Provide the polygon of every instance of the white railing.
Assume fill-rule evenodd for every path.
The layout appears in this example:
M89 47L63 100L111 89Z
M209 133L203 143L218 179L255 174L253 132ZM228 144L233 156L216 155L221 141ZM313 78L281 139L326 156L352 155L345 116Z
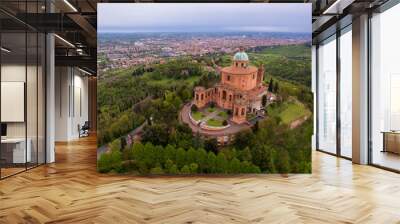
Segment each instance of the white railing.
M218 127L206 125L208 124L204 123L203 123L199 126L203 129L210 130L218 131L216 130L222 130L227 128L230 127L230 124L229 124L225 126Z

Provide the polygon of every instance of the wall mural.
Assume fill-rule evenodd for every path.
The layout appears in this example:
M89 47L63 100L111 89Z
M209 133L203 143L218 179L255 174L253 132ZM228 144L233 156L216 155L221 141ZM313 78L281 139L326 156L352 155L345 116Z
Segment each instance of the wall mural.
M112 172L142 175L176 175L260 173L311 173L311 149L313 96L311 92L311 4L204 4L123 4L103 3L98 6L98 171L105 173Z

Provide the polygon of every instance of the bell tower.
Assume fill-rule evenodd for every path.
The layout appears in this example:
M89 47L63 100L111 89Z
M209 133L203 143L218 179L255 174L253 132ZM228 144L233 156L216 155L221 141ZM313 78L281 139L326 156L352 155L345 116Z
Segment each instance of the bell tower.
M195 98L194 102L197 107L200 108L204 107L207 103L206 96L206 92L204 87L197 86L199 87L195 87L194 92Z
M263 80L264 72L265 72L264 65L262 64L258 67L257 76L257 84L255 85L260 86L263 84Z
M245 100L243 99L236 99L234 104L233 107L233 112L232 121L238 124L241 124L245 122L246 120L246 107Z

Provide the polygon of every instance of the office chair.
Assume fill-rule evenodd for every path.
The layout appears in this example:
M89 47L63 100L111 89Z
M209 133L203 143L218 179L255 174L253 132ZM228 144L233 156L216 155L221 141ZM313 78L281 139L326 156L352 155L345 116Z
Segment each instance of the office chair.
M79 132L79 138L81 137L85 137L89 136L89 132L90 126L89 121L85 121L84 125L81 127L80 128L78 124Z

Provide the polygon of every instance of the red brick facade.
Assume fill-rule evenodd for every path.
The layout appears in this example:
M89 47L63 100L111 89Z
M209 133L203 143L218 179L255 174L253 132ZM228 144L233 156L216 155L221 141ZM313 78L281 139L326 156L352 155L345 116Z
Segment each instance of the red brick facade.
M232 110L232 121L239 124L246 121L246 115L249 111L254 113L258 111L262 108L261 103L262 96L267 93L267 88L262 84L264 72L263 65L258 68L250 65L248 60L235 60L235 56L231 66L225 67L220 70L220 82L214 87L207 89L203 87L195 87L194 92L194 102L197 107L202 108L211 102L215 102L221 108ZM245 54L243 51L241 54Z

